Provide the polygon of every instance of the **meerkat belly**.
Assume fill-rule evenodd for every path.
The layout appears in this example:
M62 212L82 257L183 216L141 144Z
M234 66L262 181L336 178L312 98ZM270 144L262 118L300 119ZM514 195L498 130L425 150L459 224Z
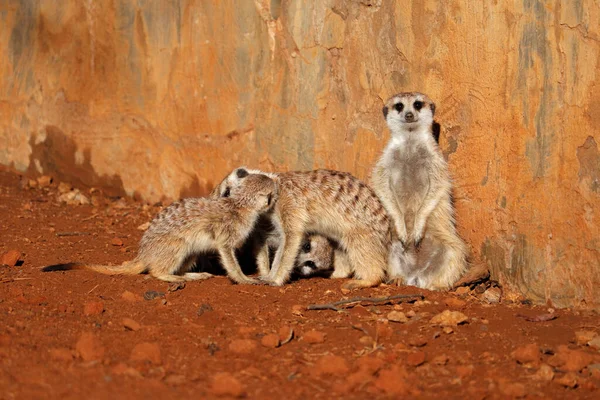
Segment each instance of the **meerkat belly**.
M395 164L392 169L393 173L391 177L392 188L395 193L400 206L404 211L407 218L414 219L414 216L418 211L422 205L430 187L430 172L429 165L431 164L428 156L426 152L418 151L407 152L394 160Z

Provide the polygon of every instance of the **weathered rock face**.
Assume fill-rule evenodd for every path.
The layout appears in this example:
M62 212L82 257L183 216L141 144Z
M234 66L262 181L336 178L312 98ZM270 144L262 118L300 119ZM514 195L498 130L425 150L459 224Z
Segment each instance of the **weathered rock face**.
M269 170L307 169L325 167L349 171L364 179L389 136L380 110L384 100L397 91L421 90L436 100L442 131L441 144L454 175L458 228L472 248L473 259L489 263L494 278L538 302L550 301L557 306L600 304L600 241L598 217L600 198L600 154L598 149L600 118L600 8L595 0L564 2L533 0L492 2L415 0L362 0L148 1L132 0L57 2L15 0L0 3L0 162L22 171L47 174L153 200L205 193L229 170L242 164Z

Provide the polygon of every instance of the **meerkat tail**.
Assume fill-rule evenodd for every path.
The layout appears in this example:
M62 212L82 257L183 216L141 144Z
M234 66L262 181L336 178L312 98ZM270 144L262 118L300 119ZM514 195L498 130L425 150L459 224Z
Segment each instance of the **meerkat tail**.
M50 265L42 268L42 272L66 271L73 270L89 270L107 275L135 275L140 274L146 271L146 267L140 262L136 260L131 261L127 261L120 265L113 266L109 265L102 265L79 263L70 263Z

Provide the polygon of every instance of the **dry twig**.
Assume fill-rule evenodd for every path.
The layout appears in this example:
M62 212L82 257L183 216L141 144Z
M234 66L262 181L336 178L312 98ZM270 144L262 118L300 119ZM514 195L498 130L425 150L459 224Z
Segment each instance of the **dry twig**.
M353 298L330 303L320 304L312 304L307 306L307 310L327 310L342 311L342 309L337 306L344 306L344 308L351 308L362 303L365 303L373 305L381 305L399 303L403 301L418 300L423 300L425 296L418 294L408 294L402 295L396 295L376 298L358 297Z

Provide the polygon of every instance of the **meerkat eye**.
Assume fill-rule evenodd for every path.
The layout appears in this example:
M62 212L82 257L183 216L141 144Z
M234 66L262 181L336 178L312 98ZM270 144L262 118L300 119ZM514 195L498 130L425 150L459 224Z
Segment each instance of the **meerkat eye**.
M228 186L224 192L223 191L222 197L225 197L226 198L230 196L230 189Z
M305 253L309 253L311 250L311 245L310 241L306 241L303 245L302 247L302 251Z
M418 111L423 107L423 102L421 101L415 101L413 105L414 109Z
M405 106L401 103L398 103L394 105L394 109L398 112L402 112L402 111L404 107Z

